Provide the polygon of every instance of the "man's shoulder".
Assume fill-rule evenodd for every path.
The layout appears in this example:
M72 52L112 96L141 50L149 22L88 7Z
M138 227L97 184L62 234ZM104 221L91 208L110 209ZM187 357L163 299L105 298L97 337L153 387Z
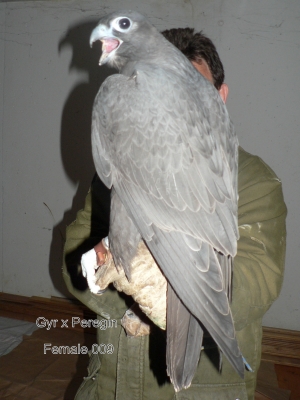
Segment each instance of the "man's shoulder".
M259 157L246 152L243 148L239 147L239 164L238 171L239 187L240 191L244 186L250 186L264 182L270 182L276 186L281 185L281 181L272 169Z
M281 181L272 169L259 157L248 153L240 147L239 150L239 163L238 180L239 202L239 209L246 204L250 204L252 201L252 206L263 208L261 203L256 203L258 200L270 210L278 209L276 213L286 212L286 208L283 197Z

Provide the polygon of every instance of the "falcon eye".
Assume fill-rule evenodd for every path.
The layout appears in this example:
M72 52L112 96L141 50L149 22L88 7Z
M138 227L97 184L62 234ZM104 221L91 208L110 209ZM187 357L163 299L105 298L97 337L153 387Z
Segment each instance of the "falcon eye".
M127 18L123 18L121 19L120 19L118 23L120 28L125 30L129 28L131 24L130 20Z
M126 17L120 17L113 21L113 28L117 30L117 31L124 32L128 30L131 27L132 23L130 19Z

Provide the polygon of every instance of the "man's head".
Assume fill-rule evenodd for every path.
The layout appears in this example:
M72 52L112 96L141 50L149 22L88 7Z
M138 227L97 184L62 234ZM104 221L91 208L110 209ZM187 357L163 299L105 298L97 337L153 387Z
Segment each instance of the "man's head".
M194 29L190 28L180 28L176 29L164 30L162 33L166 39L167 39L175 46L191 61L195 68L211 82L213 83L225 103L228 93L228 88L224 81L224 68L216 49L212 41L200 32L194 33Z

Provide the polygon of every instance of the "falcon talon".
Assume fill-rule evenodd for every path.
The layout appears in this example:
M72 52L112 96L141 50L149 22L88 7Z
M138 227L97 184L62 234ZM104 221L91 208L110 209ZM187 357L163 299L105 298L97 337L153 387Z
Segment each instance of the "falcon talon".
M132 74L129 78L129 80L135 80L136 82L138 73L136 70L136 72Z
M104 246L106 250L109 250L109 241L108 237L106 237L102 239L103 246Z
M106 292L108 288L106 288L102 290L97 290L99 291L95 294L100 295L101 295Z

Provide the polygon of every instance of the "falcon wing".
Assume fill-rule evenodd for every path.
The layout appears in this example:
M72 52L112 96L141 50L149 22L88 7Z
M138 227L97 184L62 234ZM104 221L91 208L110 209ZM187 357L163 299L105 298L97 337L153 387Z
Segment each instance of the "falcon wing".
M192 67L184 77L171 70L167 71L153 65L138 65L131 78L121 75L113 75L104 82L95 101L92 134L94 160L98 174L107 186L113 186L130 216L175 292L174 303L182 301L186 308L203 324L240 375L244 375L244 364L235 337L235 332L221 269L215 251L232 258L235 254L238 235L237 222L237 165L238 143L225 107L216 90ZM169 322L167 328L175 336L177 327ZM193 335L193 328L188 336L191 344ZM188 344L183 353L190 354ZM195 356L193 362L196 366L199 356ZM171 357L167 366L174 365Z

